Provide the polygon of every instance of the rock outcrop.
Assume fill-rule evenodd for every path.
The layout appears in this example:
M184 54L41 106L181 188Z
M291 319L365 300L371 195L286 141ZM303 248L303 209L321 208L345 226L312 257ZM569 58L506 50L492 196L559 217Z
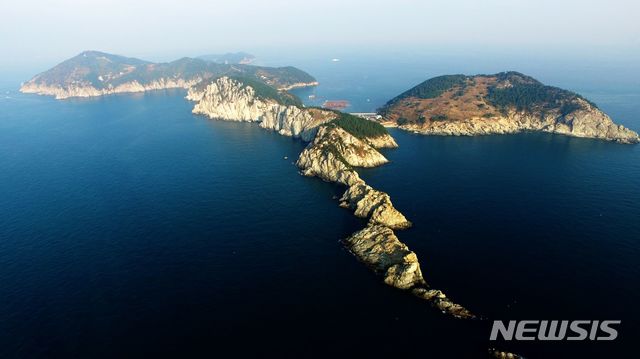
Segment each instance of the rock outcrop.
M382 274L386 284L402 289L410 289L417 285L425 285L416 254L410 250L406 245L399 240L391 229L382 225L370 225L365 228L355 233L345 240L347 248L362 261L377 272Z
M355 233L345 240L345 245L356 257L375 271L382 275L386 284L404 290L410 290L415 296L428 301L436 308L457 318L466 319L472 319L476 316L460 305L452 302L442 291L430 288L423 277L417 255L398 239L393 230L386 226L370 223L367 227Z
M546 86L531 77L515 72L505 72L493 75L479 75L475 76L455 75L440 76L426 81L420 84L389 101L380 111L387 122L394 123L403 129L422 134L435 135L463 135L467 136L497 134L506 134L530 131L546 132L578 137L599 139L624 143L639 143L640 139L637 133L617 124L594 104L576 93L551 86Z
M373 167L388 163L387 159L374 148L364 141L357 138L338 126L332 125L322 125L315 138L300 155L297 164L304 176L316 176L326 181L339 183L348 187L340 201L341 207L353 209L356 216L363 218L368 218L371 223L382 224L388 227L398 229L411 227L411 223L394 207L388 194L374 189L363 181L353 167Z
M488 351L489 355L493 358L500 359L524 359L526 358L522 356L514 353L502 351L498 350L494 348L489 348Z
M378 149L385 148L395 148L399 147L395 140L390 134L374 137L369 137L364 140L373 147Z
M283 104L279 99L262 96L252 87L246 85L239 80L224 76L217 79L206 85L192 88L188 91L187 99L196 102L192 113L205 115L211 118L232 121L238 121L257 122L263 128L273 130L284 136L301 137L305 142L313 139L319 125L332 120L337 116L334 112L317 109L308 109L293 105Z
M412 290L412 293L419 298L429 301L434 306L443 312L451 315L457 318L464 319L473 319L477 316L462 306L451 301L441 290L433 289L429 289L429 287L417 287Z
M422 134L433 135L448 135L467 136L516 133L523 132L547 132L576 137L599 139L629 144L640 142L640 138L637 133L620 125L615 124L610 117L590 104L583 100L577 100L583 107L579 110L563 116L553 112L537 115L511 109L504 113L491 118L474 117L457 121L436 121L423 125L410 125L400 126L400 128Z
M381 224L394 229L403 229L411 226L411 222L408 221L403 214L394 207L388 194L374 189L363 181L353 184L347 189L340 200L340 207L353 209L356 216L363 218L369 218L370 223Z

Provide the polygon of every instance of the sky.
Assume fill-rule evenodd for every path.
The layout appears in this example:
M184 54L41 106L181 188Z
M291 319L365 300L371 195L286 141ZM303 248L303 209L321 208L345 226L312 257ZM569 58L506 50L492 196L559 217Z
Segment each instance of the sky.
M534 48L543 51L574 50L605 52L609 49L640 54L640 0L457 0L435 1L397 0L390 1L362 0L251 1L247 0L220 1L190 0L113 0L107 1L85 0L1 0L0 5L0 66L9 67L24 64L56 63L87 49L98 50L153 60L169 60L184 56L242 50L254 53L272 53L318 49L374 49L433 48L442 47L463 51L468 48L488 48L506 51L513 48Z

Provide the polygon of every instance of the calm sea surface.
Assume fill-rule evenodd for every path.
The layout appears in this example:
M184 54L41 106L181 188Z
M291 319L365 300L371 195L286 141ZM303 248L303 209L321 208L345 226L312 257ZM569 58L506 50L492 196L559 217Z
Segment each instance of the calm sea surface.
M182 90L65 101L15 93L20 81L3 81L0 88L0 357L114 357L150 355L236 357L275 354L302 357L326 355L379 357L393 354L417 357L483 358L488 345L488 323L452 320L411 296L388 287L343 249L339 240L365 225L332 199L343 191L335 185L300 176L292 163L306 144L244 123L212 121L193 115ZM474 311L492 319L622 319L619 340L605 343L515 343L501 346L535 358L574 357L597 358L630 352L639 336L640 261L640 147L543 134L528 134L466 138L418 136L392 129L400 149L384 151L392 163L379 168L359 171L368 183L390 194L395 204L416 226L396 234L419 255L427 281ZM328 60L295 63L318 77L321 87L297 92L310 103L330 99L350 99L353 111L372 111L396 93L432 75L442 68L399 64L382 73L383 64ZM640 131L640 87L626 81L622 89L598 88L596 72L589 82L575 82L565 73L532 69L531 74L551 83L583 92L619 122ZM460 66L447 72L493 72L490 66L476 69Z

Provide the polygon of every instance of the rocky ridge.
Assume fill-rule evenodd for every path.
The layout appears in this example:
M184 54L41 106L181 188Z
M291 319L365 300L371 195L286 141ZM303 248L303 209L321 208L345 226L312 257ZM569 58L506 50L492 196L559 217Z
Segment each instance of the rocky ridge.
M192 112L221 120L256 122L263 128L273 130L282 135L297 137L310 142L300 155L296 163L302 175L321 178L326 181L341 184L347 187L340 201L340 206L354 210L355 215L368 220L368 225L345 240L345 244L354 255L377 272L383 274L385 283L400 289L411 291L417 296L430 302L437 308L458 318L473 318L474 315L459 305L453 303L440 291L430 289L423 278L417 256L400 241L392 230L408 228L412 224L393 205L389 195L366 184L356 172L355 167L374 167L389 162L377 149L398 147L396 141L387 133L370 137L364 136L357 137L334 121L339 114L335 112L284 103L281 95L262 91L244 83L239 79L223 76L205 85L199 85L190 89L186 97L195 103Z
M356 216L368 219L368 225L344 240L345 245L357 258L383 277L386 284L404 290L410 291L419 298L429 301L436 308L457 318L472 319L475 315L460 305L452 302L442 291L430 288L423 277L417 255L398 239L392 229L406 229L412 225L393 205L389 195L366 184L359 176L353 167L361 167L384 164L388 161L365 140L360 140L338 127L330 125L322 125L318 131L315 138L300 155L297 164L303 175L318 177L326 181L338 183L348 187L340 200L340 206L353 209ZM395 144L395 141L381 140L373 143Z

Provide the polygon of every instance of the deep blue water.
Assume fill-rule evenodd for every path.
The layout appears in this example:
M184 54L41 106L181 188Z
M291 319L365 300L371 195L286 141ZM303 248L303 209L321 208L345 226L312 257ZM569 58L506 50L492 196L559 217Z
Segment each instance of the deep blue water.
M298 175L293 162L305 144L249 124L212 121L191 114L182 90L65 101L15 93L18 82L1 83L0 113L0 357L113 357L150 355L239 357L275 354L303 357L324 355L376 357L389 354L437 357L481 358L489 345L487 323L452 320L411 296L388 287L343 249L338 241L364 225L332 199L343 192L340 187ZM428 281L474 311L494 319L623 319L619 340L607 343L516 343L508 347L534 358L552 358L565 354L594 358L627 353L638 336L640 249L640 147L543 134L464 138L419 136L392 129L401 148L384 152L392 162L380 168L360 171L370 184L391 194L394 203L416 226L397 235L418 254ZM364 75L374 79L379 65L361 60L348 71L336 72L318 62L306 65L323 84L314 91L329 99L348 98L356 111L368 111L380 105L392 93L419 81L422 68L409 65L396 75L385 75L365 86L355 80ZM630 84L622 91L585 92L619 122L640 130L640 91ZM549 74L553 81L579 91L560 76Z

